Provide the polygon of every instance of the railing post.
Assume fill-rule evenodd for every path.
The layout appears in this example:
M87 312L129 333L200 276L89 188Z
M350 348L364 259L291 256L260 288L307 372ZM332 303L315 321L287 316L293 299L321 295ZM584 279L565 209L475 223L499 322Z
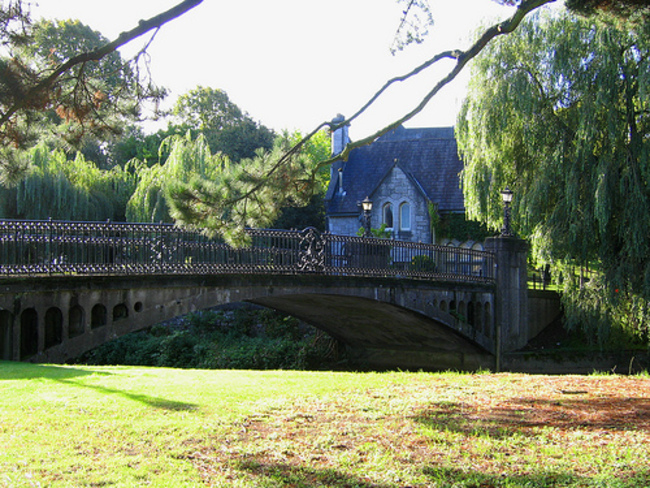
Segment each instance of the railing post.
M495 278L496 282L495 291L495 352L498 371L501 367L501 353L515 350L524 346L529 341L527 271L527 262L528 242L514 237L496 237L487 239L485 243L486 250L494 252L495 258Z

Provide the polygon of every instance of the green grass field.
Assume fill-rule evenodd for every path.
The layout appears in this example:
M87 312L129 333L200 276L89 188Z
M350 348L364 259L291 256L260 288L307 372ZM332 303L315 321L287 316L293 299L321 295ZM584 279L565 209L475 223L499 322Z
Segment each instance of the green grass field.
M57 487L209 486L238 487L483 487L649 487L650 479L650 379L646 376L534 376L503 374L356 373L175 370L161 368L62 366L0 362L0 487L52 486Z

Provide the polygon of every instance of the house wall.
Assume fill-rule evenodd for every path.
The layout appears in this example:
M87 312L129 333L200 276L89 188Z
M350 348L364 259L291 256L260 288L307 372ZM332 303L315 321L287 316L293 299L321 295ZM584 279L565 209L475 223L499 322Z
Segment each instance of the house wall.
M396 165L371 197L373 201L373 210L371 219L372 227L377 229L382 223L384 205L388 202L393 204L394 232L395 238L415 242L422 242L431 243L432 239L427 204L425 199L405 173ZM405 233L400 231L400 206L407 201L411 207L411 231Z
M340 217L336 217L328 216L328 228L329 232L336 235L353 236L357 235L358 230L362 227L362 223L358 216ZM375 227L373 220L372 226Z

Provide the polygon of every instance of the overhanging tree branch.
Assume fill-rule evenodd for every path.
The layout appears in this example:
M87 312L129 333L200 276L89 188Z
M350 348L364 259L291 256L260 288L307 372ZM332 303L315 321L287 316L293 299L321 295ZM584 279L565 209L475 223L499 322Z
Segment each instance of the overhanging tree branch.
M315 129L283 154L267 171L265 178L260 178L256 184L252 185L245 191L230 198L226 198L222 205L226 207L248 201L267 185L271 176L283 166L288 164L299 153L301 148L319 131L326 127L335 130L349 124L360 116L372 105L394 84L410 79L443 59L456 59L456 64L448 75L441 79L413 110L368 137L348 144L342 153L331 157L318 163L308 179L313 182L319 169L341 159L345 160L353 149L372 143L381 136L393 130L412 118L424 109L433 97L445 86L457 77L469 61L478 55L494 38L513 32L527 15L538 8L556 0L524 0L518 7L515 13L508 19L487 29L475 43L466 51L458 50L446 51L438 54L406 74L389 80L351 117L340 122L323 122Z
M487 29L475 43L467 51L454 50L440 53L405 75L391 79L358 111L350 118L336 124L329 124L332 130L348 125L368 108L393 84L404 81L420 73L443 59L456 59L456 63L453 69L433 87L413 110L368 137L348 144L344 149L342 153L320 163L321 166L330 164L339 159L347 159L351 150L371 143L383 135L395 129L421 112L441 89L456 78L468 62L478 55L494 38L513 32L521 22L529 13L546 4L552 3L556 0L526 0L521 3L512 17Z
M180 16L200 4L204 0L185 0L174 7L147 20L140 21L137 27L129 31L121 33L115 40L93 51L82 53L71 58L56 68L46 77L29 89L23 97L10 106L0 118L0 127L4 127L16 113L29 107L31 102L52 88L60 78L74 67L92 61L98 61L128 43L148 32L159 28L168 22Z

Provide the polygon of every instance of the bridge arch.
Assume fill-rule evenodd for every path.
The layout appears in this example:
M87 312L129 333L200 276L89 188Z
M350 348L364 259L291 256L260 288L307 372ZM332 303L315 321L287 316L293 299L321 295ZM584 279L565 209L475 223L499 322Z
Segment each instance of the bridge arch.
M326 293L293 294L282 294L250 299L246 301L293 315L319 328L346 345L352 352L353 357L377 367L389 367L399 363L402 368L432 368L440 369L488 367L492 357L480 346L461 332L455 318L429 308L429 314L400 305L360 296L341 295Z
M38 292L24 293L25 281L17 280L0 294L1 309L18 295L22 297L14 305L21 315L23 324L18 332L22 344L38 344L39 334L45 337L35 350L22 346L20 358L44 362L63 362L116 337L192 312L220 305L247 301L288 313L324 330L347 345L362 358L366 357L375 362L386 357L418 358L416 362L402 367L432 367L431 357L443 358L443 367L461 367L481 361L479 366L490 367L492 344L480 330L444 310L443 305L450 301L493 301L493 287L485 284L459 284L380 277L370 278L309 274L297 276L242 275L202 276L149 276L133 279L123 276L103 277L94 283L83 277L72 276L42 281ZM46 310L44 321L35 311ZM87 312L91 320L86 328L85 317Z

